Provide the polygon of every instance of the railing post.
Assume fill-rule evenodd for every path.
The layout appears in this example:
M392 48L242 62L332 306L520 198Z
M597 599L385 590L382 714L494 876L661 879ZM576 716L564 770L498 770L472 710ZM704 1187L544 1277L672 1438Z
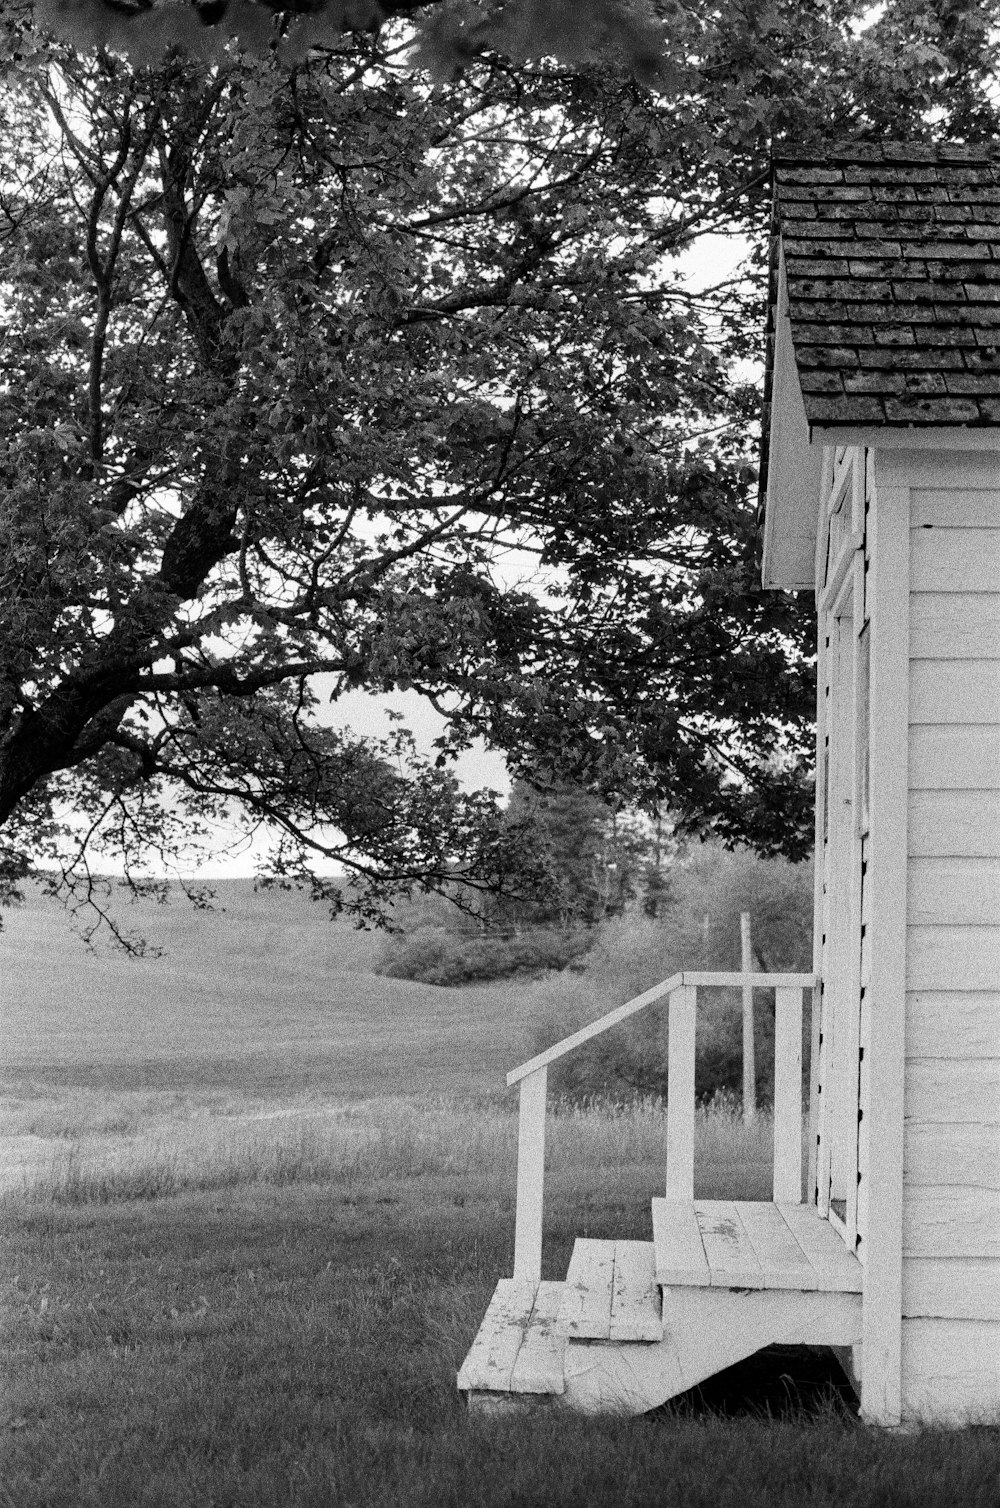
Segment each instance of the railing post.
M777 1201L798 1204L802 1202L802 1042L803 990L778 987L775 992L775 1060L773 1198Z
M667 1145L666 1195L668 1199L692 1200L694 1187L694 1121L696 1009L697 991L694 986L682 986L670 993L668 1021Z
M514 1278L538 1283L541 1279L542 1231L544 1185L545 1125L547 1082L547 1069L544 1065L520 1081L518 1156L514 1267Z
M749 1121L755 1118L757 1105L753 986L752 980L753 964L749 913L745 912L741 914L742 1007L743 1049L743 1118Z

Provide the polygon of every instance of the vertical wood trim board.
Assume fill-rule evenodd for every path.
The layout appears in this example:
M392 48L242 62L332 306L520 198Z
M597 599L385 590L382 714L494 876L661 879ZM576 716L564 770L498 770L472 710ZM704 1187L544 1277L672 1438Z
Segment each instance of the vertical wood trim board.
M821 998L820 985L809 992L811 1016L810 1051L810 1086L807 1163L807 1202L811 1205L817 1203L817 1187L818 1169L817 1146L819 1127L819 1074L820 1052L820 1010Z
M826 978L831 944L830 933L830 848L828 827L830 767L829 753L831 672L832 657L829 642L830 614L821 611L818 623L817 720L817 789L814 930L814 970L819 981L814 998L814 1057L811 1077L814 1103L811 1119L815 1124L815 1143L811 1150L812 1186L817 1207L823 1215L829 1210L830 1139L828 1131L830 1032L823 1028L832 997Z
M872 1422L899 1423L901 1406L903 1135L908 787L910 528L908 487L880 484L881 458L876 451L870 580L871 602L871 745L870 836L867 873L871 933L872 1008L868 1044L871 1099L865 1119L868 1179L863 1328L862 1414Z

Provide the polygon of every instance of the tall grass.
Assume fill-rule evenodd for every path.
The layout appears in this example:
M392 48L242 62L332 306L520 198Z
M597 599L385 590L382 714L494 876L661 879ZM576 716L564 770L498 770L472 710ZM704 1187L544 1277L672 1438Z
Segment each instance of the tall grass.
M8 1187L32 1204L110 1203L250 1185L359 1184L382 1178L473 1176L505 1205L512 1199L517 1138L514 1103L406 1099L290 1106L278 1112L236 1106L222 1097L201 1105L196 1095L120 1095L109 1105L78 1092L68 1101L27 1115L22 1107L11 1119L46 1145L18 1175L8 1175ZM661 1100L582 1105L556 1100L549 1112L546 1162L552 1178L588 1170L613 1172L628 1167L661 1168L665 1154L666 1114ZM771 1122L767 1114L745 1124L735 1101L720 1099L695 1111L696 1163L748 1167L768 1164L771 1154Z

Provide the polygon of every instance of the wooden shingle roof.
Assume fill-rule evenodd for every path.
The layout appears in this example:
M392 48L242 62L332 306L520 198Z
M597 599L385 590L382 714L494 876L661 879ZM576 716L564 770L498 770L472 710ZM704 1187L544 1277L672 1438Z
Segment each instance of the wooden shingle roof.
M889 145L825 147L820 154L776 157L773 166L774 214L766 405L769 401L780 254L784 256L794 357L809 426L831 427L982 426L1000 424L1000 156L983 149Z

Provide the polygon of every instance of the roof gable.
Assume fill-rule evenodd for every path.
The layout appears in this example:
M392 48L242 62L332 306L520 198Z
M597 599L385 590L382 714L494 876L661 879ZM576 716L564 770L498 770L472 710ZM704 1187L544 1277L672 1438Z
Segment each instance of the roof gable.
M773 308L780 237L787 275L788 310L794 354L809 427L985 426L1000 423L1000 157L978 148L886 146L826 148L820 156L778 157L773 164L774 204Z
M760 484L763 585L801 589L812 583L819 508L818 481L823 444L1000 449L1000 152L979 148L829 144L816 153L777 156L771 165L774 205Z

